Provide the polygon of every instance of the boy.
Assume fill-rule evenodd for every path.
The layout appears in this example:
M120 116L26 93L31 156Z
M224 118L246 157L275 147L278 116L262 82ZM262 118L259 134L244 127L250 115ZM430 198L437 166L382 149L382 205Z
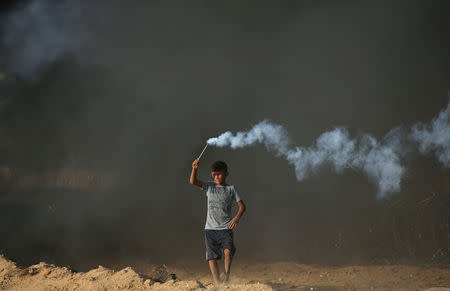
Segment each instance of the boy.
M226 163L222 161L216 161L211 168L211 175L214 182L203 182L197 179L196 175L200 161L197 158L192 164L192 170L190 178L190 183L203 189L206 193L208 202L207 217L205 227L206 261L208 261L214 282L217 286L219 283L219 270L217 260L222 258L222 252L225 258L224 263L225 270L224 275L224 283L228 283L232 258L236 250L233 240L233 230L237 225L246 208L244 202L242 201L233 185L226 184L226 179L228 175L228 169ZM236 201L239 207L237 214L231 219L231 210L233 201Z

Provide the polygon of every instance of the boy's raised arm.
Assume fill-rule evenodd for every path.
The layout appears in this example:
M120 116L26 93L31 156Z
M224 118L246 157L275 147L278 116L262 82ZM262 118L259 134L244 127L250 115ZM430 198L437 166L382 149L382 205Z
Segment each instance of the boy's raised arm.
M199 180L198 180L196 176L199 164L199 160L197 159L196 158L192 164L192 170L190 178L190 184L197 185L195 186L201 187L203 186L203 182Z

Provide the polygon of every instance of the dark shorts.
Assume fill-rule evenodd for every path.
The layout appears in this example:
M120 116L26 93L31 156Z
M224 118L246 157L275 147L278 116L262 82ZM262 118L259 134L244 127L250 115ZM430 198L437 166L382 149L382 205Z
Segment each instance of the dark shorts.
M224 230L205 230L206 259L207 260L221 259L223 253L225 249L229 249L232 256L234 256L236 249L234 245L233 238L233 231L230 229L226 229Z

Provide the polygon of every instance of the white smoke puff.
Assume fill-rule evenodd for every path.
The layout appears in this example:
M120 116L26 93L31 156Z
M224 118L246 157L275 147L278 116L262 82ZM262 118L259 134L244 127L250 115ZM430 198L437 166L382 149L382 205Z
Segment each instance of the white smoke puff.
M239 132L234 135L229 131L222 134L220 136L208 139L207 144L214 145L220 147L229 146L234 149L249 146L257 143L264 144L268 150L275 151L279 155L283 155L288 150L289 138L285 129L281 125L273 124L266 120L265 120L255 125L249 132Z
M428 152L434 150L437 157L446 167L450 167L450 102L446 109L440 112L438 116L432 120L431 124L427 125L422 123L415 124L412 128L411 134L411 138L419 144L419 148L422 153Z
M315 146L307 148L298 147L294 150L289 151L286 157L289 163L294 165L297 179L301 181L307 177L310 172L315 170L325 163L331 163L337 172L341 172L344 168L358 168L363 170L371 180L377 184L378 192L378 196L382 197L391 192L396 192L400 190L401 180L405 171L404 167L400 163L400 152L401 145L400 141L399 130L390 131L384 140L384 144L380 144L376 139L368 135L363 136L358 143L355 139L351 139L347 130L342 128L336 128L334 130L321 134L317 140Z
M296 177L298 181L301 181L307 177L310 167L310 161L309 154L307 154L305 149L300 147L296 147L296 149L292 150L287 153L286 158L289 163L294 165Z
M312 170L316 170L319 166L325 162L331 162L334 166L336 171L339 172L344 168L349 167L349 162L354 154L355 142L349 138L349 134L347 130L342 128L337 128L332 131L323 133L317 140L316 145L313 147L306 148L298 147L294 150L288 151L285 156L289 163L294 165L297 179L300 181L307 177L308 173Z
M361 140L359 145L359 149L352 163L354 167L362 168L369 178L377 184L379 197L383 197L388 193L400 191L401 181L406 169L401 165L400 161L401 153L402 155L399 129L395 129L387 134L383 140L385 142L380 144L376 139L369 135L364 135Z
M347 129L337 128L332 131L324 133L317 139L317 147L318 151L316 151L322 155L325 155L325 158L334 165L336 171L339 172L344 168L349 167L349 161L353 159L356 141L350 139Z
M389 146L380 146L376 145L371 150L366 157L365 162L363 165L363 169L369 177L372 180L376 181L378 188L378 197L384 197L388 193L397 192L400 190L401 180L405 171L404 167L400 164L399 157Z

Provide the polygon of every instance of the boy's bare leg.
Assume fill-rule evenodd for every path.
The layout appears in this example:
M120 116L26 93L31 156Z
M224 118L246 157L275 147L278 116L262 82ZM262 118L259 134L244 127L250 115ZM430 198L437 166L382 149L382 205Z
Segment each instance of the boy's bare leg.
M230 270L232 261L232 257L231 253L229 249L225 249L224 251L224 255L225 259L224 258L225 270L225 276L224 281L225 283L229 281Z
M217 260L208 260L210 269L211 271L214 282L217 285L219 285L220 281L219 280L219 270L217 262Z

